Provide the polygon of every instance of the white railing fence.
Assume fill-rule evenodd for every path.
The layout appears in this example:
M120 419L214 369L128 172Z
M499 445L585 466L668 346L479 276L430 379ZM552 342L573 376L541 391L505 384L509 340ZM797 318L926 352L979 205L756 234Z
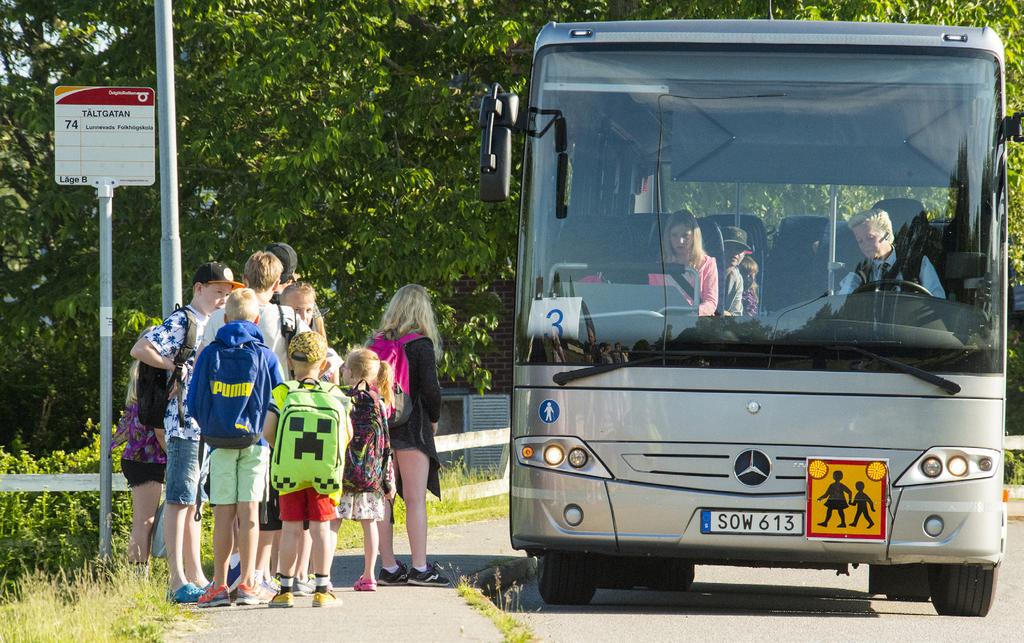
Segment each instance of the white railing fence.
M96 492L100 490L100 476L97 472L87 474L0 474L0 492ZM506 428L436 436L435 440L436 450L441 453L491 446L508 445L510 438L510 429ZM506 454L502 477L495 480L443 490L446 499L451 498L460 501L493 496L508 493L508 478L509 474L508 459ZM127 484L123 475L115 472L112 479L112 487L114 491L127 491Z

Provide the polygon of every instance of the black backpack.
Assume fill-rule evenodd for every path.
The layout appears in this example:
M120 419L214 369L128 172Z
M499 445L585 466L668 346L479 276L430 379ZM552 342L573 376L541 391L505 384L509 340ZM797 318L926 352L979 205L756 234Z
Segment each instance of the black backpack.
M136 388L139 423L158 428L164 428L164 417L169 399L169 394L175 383L181 384L184 365L195 352L197 337L197 319L190 308L177 306L174 312L183 311L186 319L186 336L174 359L175 369L169 377L166 370L140 362ZM183 389L179 386L177 397L179 424L183 417Z

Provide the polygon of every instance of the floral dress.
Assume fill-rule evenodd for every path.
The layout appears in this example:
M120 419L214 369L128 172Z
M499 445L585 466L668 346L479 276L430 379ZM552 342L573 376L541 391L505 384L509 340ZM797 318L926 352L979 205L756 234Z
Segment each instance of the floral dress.
M125 444L122 460L156 464L166 464L166 454L158 442L153 428L140 423L138 417L138 404L134 402L126 407L113 436L111 449L122 444Z

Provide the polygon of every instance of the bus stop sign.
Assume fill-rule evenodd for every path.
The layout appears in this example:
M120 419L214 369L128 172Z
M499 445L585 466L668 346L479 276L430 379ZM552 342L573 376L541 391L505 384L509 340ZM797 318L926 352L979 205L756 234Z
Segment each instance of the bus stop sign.
M72 186L91 185L100 178L114 179L117 185L152 185L155 181L155 92L151 88L129 87L57 86L54 91L55 135L55 179L58 184Z

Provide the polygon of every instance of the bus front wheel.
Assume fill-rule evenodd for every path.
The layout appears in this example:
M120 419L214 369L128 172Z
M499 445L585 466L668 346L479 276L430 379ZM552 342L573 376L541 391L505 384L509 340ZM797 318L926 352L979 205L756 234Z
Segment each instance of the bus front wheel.
M588 557L583 553L549 551L543 556L539 571L538 588L542 598L547 604L562 605L584 605L590 602L595 592L594 570L588 564Z
M928 571L929 586L934 608L939 615L954 616L970 616L983 617L988 613L994 597L998 568L986 567L979 565L953 565L931 564Z

